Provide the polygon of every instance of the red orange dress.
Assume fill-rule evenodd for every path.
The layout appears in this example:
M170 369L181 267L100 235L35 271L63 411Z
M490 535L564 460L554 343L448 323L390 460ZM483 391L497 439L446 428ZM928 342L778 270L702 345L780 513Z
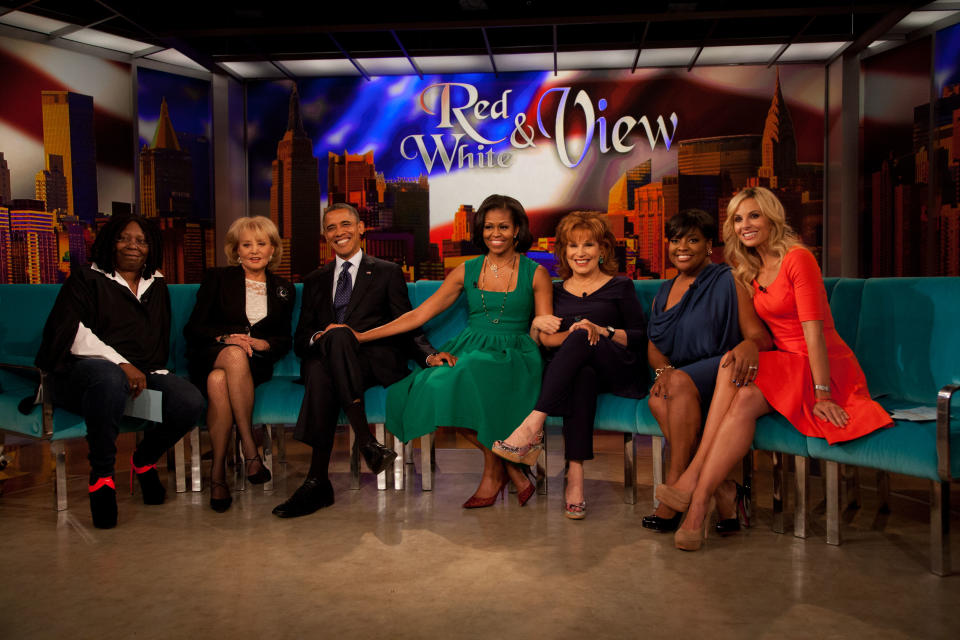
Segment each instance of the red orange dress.
M820 270L813 255L804 247L798 246L790 249L782 260L780 271L771 284L763 291L754 280L754 305L759 317L767 324L777 350L760 352L758 374L755 382L769 404L802 433L808 436L824 438L831 444L855 439L892 423L889 414L870 397L865 376L852 351L836 332ZM808 353L801 322L821 320L829 359L831 396L849 415L849 422L842 429L825 420L815 417L812 410L816 401Z

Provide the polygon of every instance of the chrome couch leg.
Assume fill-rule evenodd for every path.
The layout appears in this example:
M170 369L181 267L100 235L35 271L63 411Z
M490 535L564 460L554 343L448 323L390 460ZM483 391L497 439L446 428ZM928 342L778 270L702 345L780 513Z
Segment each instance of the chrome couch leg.
M636 461L637 453L637 435L630 433L624 433L624 502L628 504L636 504L637 497Z
M262 443L263 455L263 464L271 472L271 479L262 485L264 491L272 491L274 488L274 458L272 448L272 426L269 424L263 424L263 439Z
M406 445L397 437L391 435L394 442L393 450L398 454L393 463L393 482L395 490L404 490L405 486L405 455Z
M200 447L200 427L195 427L190 433L191 459L191 487L193 492L198 492L202 491L201 454Z
M548 438L546 430L544 428L543 441L543 447L537 459L535 472L537 493L541 495L547 494L548 490L547 456L548 446Z
M933 481L931 489L930 531L931 571L938 576L948 576L952 571L951 554L949 534L950 524L950 481L941 482Z
M64 511L68 508L67 499L67 478L65 462L65 444L61 441L51 442L51 453L54 457L55 461L55 474L54 491L55 507L56 511Z
M890 513L890 476L889 472L877 470L876 477L878 496L880 501L879 510L882 513Z
M186 474L185 447L184 438L182 438L175 443L173 448L174 452L174 463L176 483L176 493L182 493L186 491Z
M414 450L413 441L409 441L411 442L404 443L403 456L403 461L407 464L414 464Z
M353 490L360 490L360 456L355 435L353 429L348 427L349 439L350 463L351 482L350 487Z
M795 494L794 517L794 537L804 538L808 538L807 524L809 481L809 460L806 456L794 456L795 466Z
M656 489L664 480L664 438L661 436L652 436L651 442L652 452L652 466L653 482L654 508L659 507L659 502L656 498Z
M420 436L421 456L421 481L422 491L433 491L434 467L434 452L435 432Z
M387 448L392 449L393 441L392 433L387 437L383 423L375 423L375 436L377 441L381 443ZM377 489L380 491L386 490L387 486L387 470L385 469L376 474Z
M772 497L773 505L773 509L772 528L774 532L781 534L785 531L783 510L785 501L786 481L784 463L784 455L779 452L772 452L773 474L773 493Z
M840 492L840 474L839 463L826 461L826 520L827 524L826 539L827 544L836 545L841 545Z

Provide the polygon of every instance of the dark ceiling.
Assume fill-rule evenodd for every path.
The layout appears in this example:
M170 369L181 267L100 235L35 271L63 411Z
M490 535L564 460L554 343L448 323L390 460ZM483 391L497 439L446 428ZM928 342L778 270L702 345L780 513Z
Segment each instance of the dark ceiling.
M370 2L216 2L81 0L38 0L0 9L0 14L15 9L128 37L162 47L175 47L212 71L222 71L213 63L235 61L482 54L579 51L601 49L645 49L756 44L780 44L845 41L862 48L884 33L910 11L927 2L845 2L789 0L782 8L769 1L762 9L752 2L615 2L604 0L573 2L538 0L434 0L384 3Z

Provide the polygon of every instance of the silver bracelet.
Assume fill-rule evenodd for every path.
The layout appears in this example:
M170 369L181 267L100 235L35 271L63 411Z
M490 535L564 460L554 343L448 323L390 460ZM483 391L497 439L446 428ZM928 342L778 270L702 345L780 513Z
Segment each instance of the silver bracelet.
M814 384L814 387L816 391L830 392L831 390L829 385L824 385Z

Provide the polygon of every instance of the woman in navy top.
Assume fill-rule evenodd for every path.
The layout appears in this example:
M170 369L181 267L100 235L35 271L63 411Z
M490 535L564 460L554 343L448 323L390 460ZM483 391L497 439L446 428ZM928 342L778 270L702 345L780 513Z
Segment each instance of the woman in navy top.
M748 384L756 374L759 350L771 349L770 337L755 313L749 294L736 285L728 266L711 262L712 241L717 229L712 217L699 209L681 211L665 224L669 258L678 271L677 277L663 283L652 305L649 326L648 360L657 374L648 403L652 413L669 443L670 460L666 483L674 483L691 461L718 375L728 375L739 384ZM716 528L722 535L739 530L738 508L742 505L743 490L731 479L718 488L718 506L721 516ZM661 503L654 514L644 517L641 525L659 532L674 531L679 526L681 515Z
M563 431L568 471L565 501L565 516L581 520L586 514L583 490L583 461L593 459L592 436L598 394L606 392L639 399L646 395L647 370L642 355L646 347L645 316L631 280L618 276L614 254L616 241L603 217L595 213L573 212L558 224L555 248L559 273L565 280L554 284L554 317L539 317L533 322L542 344L555 350L545 372L539 398L535 408L509 438L494 444L494 452L509 460L532 465L542 450L542 429L548 414L563 416Z

